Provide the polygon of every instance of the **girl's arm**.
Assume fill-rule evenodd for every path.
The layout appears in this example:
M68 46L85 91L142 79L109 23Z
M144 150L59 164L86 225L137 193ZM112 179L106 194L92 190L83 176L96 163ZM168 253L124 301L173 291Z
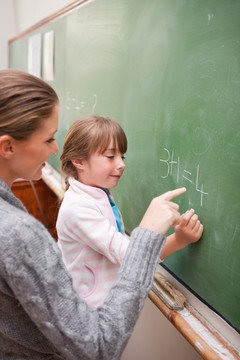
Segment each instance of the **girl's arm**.
M189 244L196 242L201 238L203 230L203 226L198 219L198 217L195 213L193 209L189 210L181 216L181 220L180 224L175 227L175 233L168 236L161 255L161 260L162 260L177 251L183 248Z

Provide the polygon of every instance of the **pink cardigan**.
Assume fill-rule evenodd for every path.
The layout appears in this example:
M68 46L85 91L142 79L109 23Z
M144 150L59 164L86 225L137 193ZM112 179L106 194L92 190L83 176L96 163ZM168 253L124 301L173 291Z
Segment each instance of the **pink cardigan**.
M62 203L60 209L57 221L58 243L63 255L64 261L73 279L73 284L78 293L85 299L88 304L95 306L102 304L110 289L113 285L116 279L119 268L129 243L129 238L124 234L124 226L121 217L121 223L122 233L118 232L116 221L106 193L101 189L85 185L70 177L69 181L70 187L66 192Z

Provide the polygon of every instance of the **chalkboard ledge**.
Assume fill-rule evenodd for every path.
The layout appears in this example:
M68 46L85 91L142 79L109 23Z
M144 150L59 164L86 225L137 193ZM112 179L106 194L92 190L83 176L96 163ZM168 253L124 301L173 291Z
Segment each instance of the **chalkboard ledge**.
M177 288L186 296L187 301L183 310L172 310L151 290L149 294L149 297L153 303L157 306L166 317L186 339L204 359L211 360L216 359L240 360L240 335L232 328L214 313L209 317L211 322L207 321L204 313L204 318L199 312L199 308L203 309L202 306L195 307L199 300L192 301L193 295L179 283L162 267L159 264L156 270L161 273ZM212 319L215 315L217 317L218 327L213 326ZM213 312L212 310L208 309L207 312ZM194 308L191 303L191 302L194 302Z
M46 184L57 196L60 200L63 198L64 192L64 181L60 173L53 168L49 163L46 163L46 165L43 170L42 177L43 180Z

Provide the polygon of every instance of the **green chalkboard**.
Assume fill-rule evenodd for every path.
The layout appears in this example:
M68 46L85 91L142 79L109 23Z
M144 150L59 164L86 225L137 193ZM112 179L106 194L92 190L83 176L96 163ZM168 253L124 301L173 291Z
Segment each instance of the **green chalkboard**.
M98 0L81 6L71 13L37 29L33 33L45 33L53 29L55 40L55 77L51 84L58 92L61 102L60 126L57 138L60 148L67 129L74 120L95 113L111 117L120 123L127 134L129 147L126 157L126 170L120 184L114 191L115 198L122 212L126 227L129 232L138 224L147 206L152 198L170 189L186 186L188 192L178 199L181 212L194 208L205 227L204 235L200 242L190 246L169 257L164 263L180 280L240 332L240 193L239 189L240 169L240 19L240 0L203 0L199 1L185 0L110 0ZM27 57L28 39L32 32L10 43L10 66L27 70ZM59 170L59 155L49 161Z

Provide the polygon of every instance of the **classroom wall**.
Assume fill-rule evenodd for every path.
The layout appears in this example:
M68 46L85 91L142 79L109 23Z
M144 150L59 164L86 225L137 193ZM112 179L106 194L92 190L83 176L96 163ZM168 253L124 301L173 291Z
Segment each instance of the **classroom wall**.
M72 0L40 0L42 1L34 0L0 0L0 69L8 68L8 40L12 38L21 33L30 27L44 18L73 2Z
M147 300L143 311L141 314L133 335L129 343L122 356L122 360L146 360L171 360L175 359L182 360L201 360L200 356L166 318L162 314L150 300ZM8 40L23 32L37 22L72 2L68 0L11 0L0 0L0 68L8 68L8 52L7 50Z
M13 37L16 33L16 23L14 20L15 16L14 11L13 0L0 0L0 69L4 69L8 67L8 39Z

